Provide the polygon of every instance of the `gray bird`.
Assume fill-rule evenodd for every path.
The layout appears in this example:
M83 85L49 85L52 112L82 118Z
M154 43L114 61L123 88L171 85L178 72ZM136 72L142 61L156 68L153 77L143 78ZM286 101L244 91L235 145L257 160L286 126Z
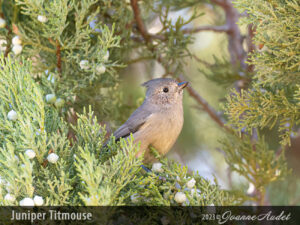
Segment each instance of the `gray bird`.
M161 155L165 155L172 147L179 135L182 129L184 120L183 115L183 108L182 104L183 94L183 89L187 86L188 82L183 82L179 83L170 78L158 78L146 82L141 85L147 88L145 100L139 108L135 110L126 122L113 133L117 141L121 138L129 137L132 133L135 143L140 143L140 150L136 156L140 156L145 150L144 159L146 163L155 161L155 157L150 154L149 148L154 147Z

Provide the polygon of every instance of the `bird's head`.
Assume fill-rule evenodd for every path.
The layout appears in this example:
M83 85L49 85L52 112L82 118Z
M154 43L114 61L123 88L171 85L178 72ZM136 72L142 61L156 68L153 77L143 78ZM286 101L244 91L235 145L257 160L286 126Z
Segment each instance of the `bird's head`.
M150 101L155 104L169 105L176 104L181 104L182 102L183 90L188 84L188 82L181 82L179 83L173 79L169 78L157 78L159 79L154 79L146 82L141 85L147 87L146 96L146 101Z

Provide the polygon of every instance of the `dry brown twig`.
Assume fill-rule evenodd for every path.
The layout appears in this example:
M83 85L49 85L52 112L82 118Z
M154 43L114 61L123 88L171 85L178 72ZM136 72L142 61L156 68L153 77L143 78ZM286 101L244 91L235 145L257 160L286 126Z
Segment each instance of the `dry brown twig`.
M213 109L203 97L189 84L186 88L190 96L194 98L195 101L202 106L203 110L207 112L212 119L221 127L228 131L228 132L232 132L230 128L226 126L225 125L224 121L218 114L215 109ZM181 74L178 79L177 77L178 82L183 82L184 80L183 76Z
M186 34L191 34L203 31L207 31L220 32L227 32L229 31L229 27L226 25L219 26L207 25L203 26L205 25L202 26L188 29L188 28L182 30L183 33Z
M6 23L5 28L8 32L6 38L7 44L4 54L5 59L8 55L11 49L11 42L10 37L12 34L12 30ZM0 13L0 18L6 19L5 18L5 17L3 12Z
M56 52L57 64L57 68L60 78L61 76L62 71L61 62L62 64L61 55L61 48L60 44L58 40L56 40Z
M138 4L138 0L130 0L131 6L133 10L134 14L134 17L137 24L138 29L141 34L146 41L148 41L150 37L150 36L143 22Z
M130 0L131 6L133 10L134 14L134 17L139 31L146 42L150 40L151 39L156 39L163 40L161 41L168 39L163 35L149 34L143 21L141 15L140 10L138 4L138 0ZM230 27L226 24L221 26L209 25L204 25L199 27L193 28L187 28L181 31L185 34L191 34L203 31L223 32L225 32L225 33L230 31Z

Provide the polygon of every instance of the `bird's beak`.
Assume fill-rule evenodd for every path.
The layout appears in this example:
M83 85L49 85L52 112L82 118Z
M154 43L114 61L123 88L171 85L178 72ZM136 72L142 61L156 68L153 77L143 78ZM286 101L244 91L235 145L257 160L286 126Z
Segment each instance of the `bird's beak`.
M185 81L183 82L178 83L178 85L180 89L184 89L188 84L189 83Z

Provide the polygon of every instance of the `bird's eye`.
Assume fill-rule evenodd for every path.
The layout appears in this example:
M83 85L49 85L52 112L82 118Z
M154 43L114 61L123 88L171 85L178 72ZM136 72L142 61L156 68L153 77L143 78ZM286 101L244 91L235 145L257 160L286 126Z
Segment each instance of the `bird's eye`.
M163 90L163 92L167 93L169 90L166 86Z

